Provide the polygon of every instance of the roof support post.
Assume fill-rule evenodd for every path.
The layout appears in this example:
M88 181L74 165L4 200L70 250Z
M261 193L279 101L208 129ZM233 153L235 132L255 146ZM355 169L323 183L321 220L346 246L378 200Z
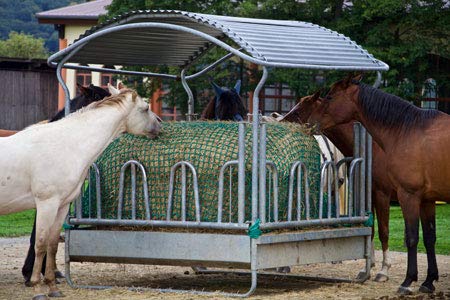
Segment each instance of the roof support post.
M258 157L259 143L259 127L260 123L259 108L259 94L268 76L268 70L264 65L263 70L263 74L254 92L253 103L252 126L252 199L252 223L254 223L258 217L258 178L259 176L258 171L259 155Z
M67 86L62 75L62 69L65 63L82 48L85 44L83 43L76 48L62 59L58 64L56 73L58 82L60 83L63 89L65 96L65 116L67 116L70 112L70 94Z
M193 94L187 83L185 75L186 68L181 71L181 82L184 88L188 95L188 106L187 121L191 121L193 120L194 112L194 99Z

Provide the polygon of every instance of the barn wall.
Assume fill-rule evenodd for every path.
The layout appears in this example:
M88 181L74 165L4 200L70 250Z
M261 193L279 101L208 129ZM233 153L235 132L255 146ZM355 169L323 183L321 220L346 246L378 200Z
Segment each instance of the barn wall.
M43 71L19 70L0 70L0 129L20 130L30 125L49 118L57 113L58 85L55 72Z

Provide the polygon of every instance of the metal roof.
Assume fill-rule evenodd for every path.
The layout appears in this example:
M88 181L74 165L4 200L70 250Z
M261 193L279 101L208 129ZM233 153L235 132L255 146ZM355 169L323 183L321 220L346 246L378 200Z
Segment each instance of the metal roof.
M95 0L97 1L92 1L75 5L68 6L51 10L40 12L36 14L36 17L41 20L46 19L69 19L98 20L99 16L107 13L106 6L111 4L112 0Z
M130 12L93 27L67 48L50 57L48 62L57 62L68 55L72 55L68 62L86 64L123 65L169 65L182 67L192 62L212 46L216 45L244 59L265 66L319 69L358 70L370 70L381 71L388 70L388 65L374 57L361 47L347 37L329 29L310 23L295 21L284 21L211 15L171 10L147 10ZM226 37L232 40L237 46L228 45ZM77 52L73 50L84 44Z

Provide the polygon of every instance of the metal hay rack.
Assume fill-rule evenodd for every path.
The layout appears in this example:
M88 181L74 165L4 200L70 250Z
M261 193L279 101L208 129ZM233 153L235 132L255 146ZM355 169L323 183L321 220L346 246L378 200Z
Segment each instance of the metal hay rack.
M222 165L217 180L217 220L204 221L201 217L201 200L198 193L197 170L189 161L179 161L172 166L167 184L169 191L166 220L151 219L152 199L148 196L151 186L144 186L145 218L137 218L136 213L137 196L136 191L137 177L147 178L146 169L138 160L127 161L121 168L116 218L103 218L101 188L102 175L95 163L91 169L90 186L95 186L95 210L89 196L87 214L83 213L81 200L76 202L74 215L67 220L72 227L66 230L66 274L68 283L73 287L108 288L107 286L80 286L71 281L71 262L102 262L244 268L250 270L251 282L249 290L244 293L221 293L228 296L248 296L256 290L258 273L269 268L355 259L366 259L366 273L360 281L368 279L370 268L371 242L371 227L364 225L371 212L371 173L372 165L371 138L360 124L354 124L354 155L339 162L327 161L321 165L319 215L312 217L307 166L301 161L290 162L288 199L280 199L278 191L278 171L276 165L266 159L266 124L262 123L259 114L254 114L251 122L240 122L238 133L238 159L229 161ZM193 115L194 100L187 82L205 73L233 55L262 66L263 75L254 92L253 112L259 112L259 94L268 76L268 67L380 71L387 70L388 66L344 36L311 23L216 16L176 11L136 11L93 28L67 48L51 56L48 63L57 67L58 78L68 96L68 90L61 76L62 68L82 69L174 79L180 78L188 94L189 116ZM82 66L73 63L115 65L150 65L163 64L181 66L181 76ZM186 76L184 69L214 45L229 51L227 55L198 73ZM224 181L225 175L231 168L237 168L237 221L231 218L232 206L229 200L230 215L224 214L224 201L234 183ZM245 196L245 143L244 138L246 127L252 128L251 163L251 195ZM131 175L131 218L122 218L125 172ZM129 231L120 229L102 230L96 226L136 226L146 228L171 227L174 231ZM343 202L339 200L338 170L345 168L346 196ZM186 214L187 194L191 187L194 194L195 219L189 219ZM174 205L178 200L181 205L181 219L172 219ZM248 230L258 224L263 235L248 235ZM161 291L210 294L204 291L157 289ZM281 203L286 204L287 209L286 218L278 218ZM175 185L181 186L181 198L177 199L172 195ZM110 48L101 57L95 54L106 45ZM251 210L250 217L246 219L245 204L250 204ZM225 37L237 44L236 49L223 41ZM199 233L193 229L210 229L215 233ZM172 43L164 52L159 49L168 43ZM134 43L122 43L123 38ZM185 228L194 230L186 233Z

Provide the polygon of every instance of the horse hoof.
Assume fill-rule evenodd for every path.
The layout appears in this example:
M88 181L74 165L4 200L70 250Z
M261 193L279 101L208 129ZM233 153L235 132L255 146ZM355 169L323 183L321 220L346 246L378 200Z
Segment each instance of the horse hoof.
M289 273L291 272L291 268L288 266L284 266L286 267L278 267L276 270L276 272L281 273Z
M425 293L431 294L432 293L436 290L435 289L434 285L431 285L431 287L428 287L424 285L421 285L419 289L420 292Z
M367 276L367 273L363 271L360 271L356 278L356 280L360 281L362 280L366 280L371 277L369 276L371 275Z
M54 291L52 292L51 292L47 295L50 297L65 297L63 293L60 291Z
M389 277L387 275L380 273L378 273L375 278L374 281L377 282L385 282L389 280Z
M38 295L33 296L32 300L48 300L48 297L46 295L42 294L38 294Z
M32 285L30 280L26 280L24 283L25 286L27 287L31 287L34 285Z
M55 270L55 277L61 279L65 279L65 277L63 273L61 271L57 270L56 272Z
M398 294L403 295L411 295L413 292L411 288L410 287L406 287L400 286L397 292Z

